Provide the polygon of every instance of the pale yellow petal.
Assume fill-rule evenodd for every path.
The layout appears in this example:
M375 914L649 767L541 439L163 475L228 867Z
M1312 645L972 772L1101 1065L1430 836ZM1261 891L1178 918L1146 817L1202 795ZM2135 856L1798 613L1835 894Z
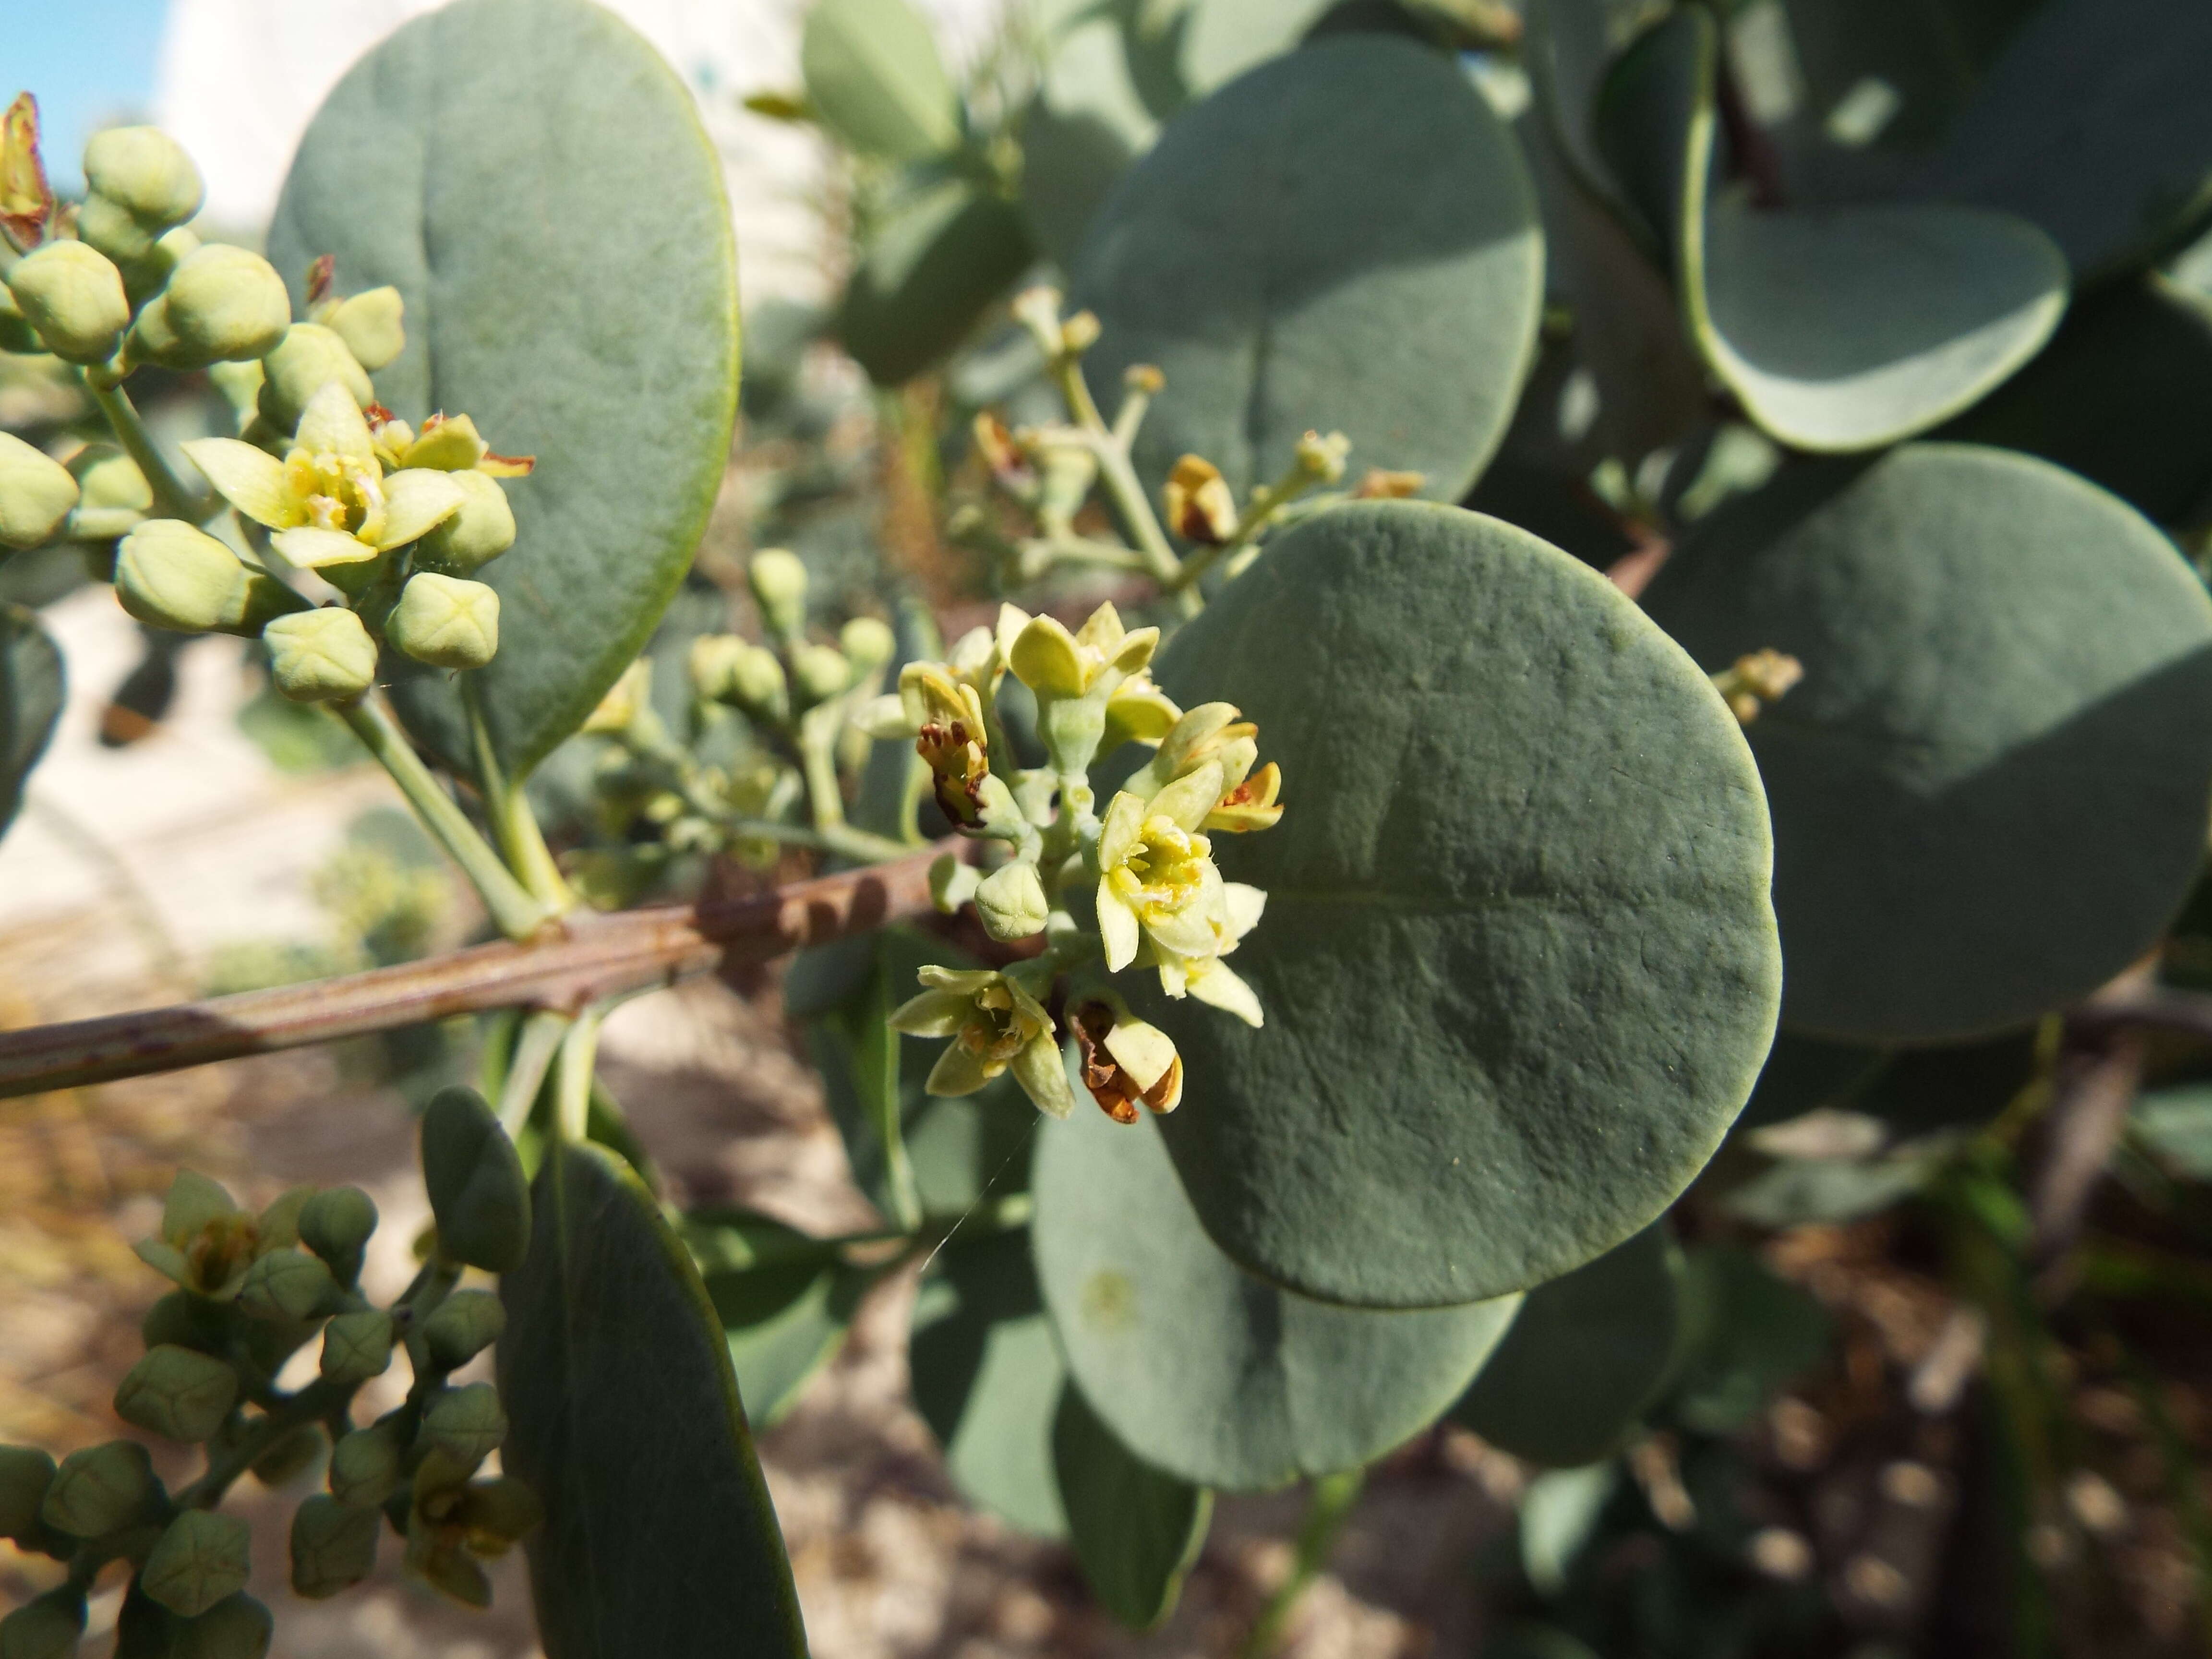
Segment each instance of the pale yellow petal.
M380 556L378 550L340 532L311 526L301 526L278 531L270 539L273 551L286 565L297 569L317 568L368 561Z
M1216 959L1189 976L1188 986L1190 995L1233 1014L1254 1028L1264 1027L1264 1014L1255 994L1231 969Z
M1107 967L1110 972L1118 972L1130 964L1136 956L1140 935L1139 921L1133 909L1111 890L1110 883L1102 878L1098 889L1097 915Z
M1126 791L1117 793L1109 803L1102 824L1097 852L1101 872L1110 871L1124 864L1139 841L1146 813L1145 801Z
M1007 658L1013 672L1025 684L1042 695L1071 697L1081 696L1087 687L1087 676L1075 640L1054 617L1039 617L1030 619L1015 640Z
M940 1097L957 1097L975 1093L991 1079L981 1060L957 1042L948 1046L932 1069L925 1085L927 1094Z
M367 421L351 391L342 381L331 380L313 396L302 412L294 443L313 453L335 453L374 466L377 465L374 441Z
M1152 798L1146 809L1147 816L1164 815L1186 831L1195 831L1222 797L1222 768L1210 761L1167 785Z
M947 1038L956 1034L973 1012L972 996L957 991L939 989L926 991L905 1003L890 1015L888 1024L894 1030L914 1036Z
M272 530L285 530L306 522L306 512L287 486L283 463L254 446L234 439L210 438L186 441L181 446L187 457L204 473L221 496L248 518Z
M457 512L466 497L464 489L447 472L423 469L410 469L392 473L385 478L386 516L377 546L386 550L415 541Z
M1015 1057L1012 1067L1018 1082L1038 1109L1063 1120L1071 1115L1075 1101L1068 1081L1061 1053L1055 1039L1048 1032L1031 1042Z

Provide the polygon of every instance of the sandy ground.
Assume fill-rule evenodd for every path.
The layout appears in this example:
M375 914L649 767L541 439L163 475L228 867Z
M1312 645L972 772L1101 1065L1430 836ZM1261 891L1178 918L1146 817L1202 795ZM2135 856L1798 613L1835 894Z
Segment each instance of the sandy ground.
M307 882L359 812L396 798L372 768L295 780L275 772L233 723L244 689L234 653L216 642L187 651L173 718L152 738L118 752L93 741L100 703L135 657L136 634L98 589L63 602L49 617L72 663L73 699L56 752L36 777L34 805L0 849L0 1028L175 1000L223 944L267 938L313 941L325 926ZM163 1286L128 1250L153 1225L173 1169L186 1162L261 1200L299 1182L361 1183L386 1217L369 1278L386 1292L404 1281L406 1246L423 1217L405 1101L375 1083L362 1054L338 1050L270 1058L0 1104L0 1437L65 1449L117 1433L107 1400L138 1350L135 1319ZM1304 1500L1297 1492L1224 1501L1176 1617L1149 1638L1127 1638L1091 1607L1065 1549L1021 1537L958 1503L927 1430L906 1403L904 1337L912 1282L898 1279L871 1298L845 1351L761 1446L818 1659L1230 1654L1287 1565ZM770 996L752 1004L708 981L631 1003L609 1024L606 1073L679 1200L734 1199L811 1228L848 1227L867 1218L811 1075L796 1058ZM1474 1556L1501 1528L1512 1473L1469 1440L1430 1438L1380 1468L1326 1575L1306 1596L1283 1652L1310 1659L1362 1659L1473 1650ZM519 1559L501 1564L495 1610L482 1615L448 1607L398 1576L394 1549L372 1584L325 1603L302 1602L284 1588L281 1528L306 1480L287 1494L245 1486L232 1501L258 1520L256 1589L279 1613L277 1653L307 1659L499 1659L534 1653ZM0 1547L0 1606L48 1583L53 1565ZM119 1591L109 1584L94 1605L94 1632L112 1624ZM466 925L465 896L455 890L454 928Z

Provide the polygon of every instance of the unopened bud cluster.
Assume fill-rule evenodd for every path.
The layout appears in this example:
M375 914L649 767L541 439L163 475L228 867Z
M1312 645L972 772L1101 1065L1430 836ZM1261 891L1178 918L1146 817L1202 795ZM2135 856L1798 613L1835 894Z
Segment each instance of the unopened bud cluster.
M531 1236L528 1194L515 1151L483 1101L464 1089L435 1098L424 1116L422 1157L438 1230L430 1261L410 1291L391 1306L374 1306L360 1290L361 1267L379 1221L375 1204L357 1188L295 1188L258 1213L241 1208L216 1182L181 1170L168 1194L157 1236L137 1245L138 1255L173 1283L142 1322L146 1352L116 1391L115 1413L127 1424L160 1439L205 1447L210 1476L171 1492L137 1442L117 1439L54 1460L40 1450L0 1445L0 1539L88 1570L120 1556L132 1565L137 1616L162 1625L172 1652L258 1659L271 1644L270 1612L245 1593L252 1536L246 1521L216 1510L229 1481L212 1471L249 1469L264 1486L279 1486L327 1457L326 1489L299 1504L289 1531L292 1589L306 1597L326 1597L369 1576L386 1525L404 1539L405 1564L427 1582L469 1605L486 1605L490 1589L479 1559L504 1550L538 1523L538 1502L517 1480L476 1477L505 1436L505 1418L491 1385L448 1380L500 1337L505 1316L495 1293L459 1285L465 1267L505 1272L520 1263ZM64 1588L0 1620L0 1654L72 1653L86 1615L81 1588ZM353 1396L404 1351L415 1378L403 1404L363 1428L351 1425ZM318 1379L293 1393L275 1382L289 1357L319 1336Z
M529 460L494 455L466 415L432 416L418 431L376 404L370 378L405 349L402 295L388 286L341 298L327 258L308 273L308 318L295 321L283 278L257 252L200 240L185 227L202 201L202 179L189 155L158 129L135 126L97 134L84 154L88 193L70 235L49 232L7 271L0 349L48 352L79 367L96 386L114 386L143 363L173 370L213 370L240 416L239 435L190 441L182 447L222 506L235 511L238 535L228 541L179 512L193 504L157 501L149 479L119 451L93 445L65 465L15 438L0 434L0 550L34 547L58 538L113 544L117 596L133 617L156 628L261 639L277 690L296 701L343 702L374 684L380 644L436 668L482 668L498 650L500 599L475 574L513 544L517 528L500 480L528 472Z

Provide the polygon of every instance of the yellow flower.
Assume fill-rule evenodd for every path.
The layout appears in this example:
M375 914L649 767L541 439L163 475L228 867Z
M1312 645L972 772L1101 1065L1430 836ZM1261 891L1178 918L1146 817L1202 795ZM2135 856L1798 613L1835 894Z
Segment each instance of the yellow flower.
M1006 661L1018 678L1044 697L1079 698L1102 686L1109 694L1125 678L1147 667L1160 638L1157 627L1126 632L1111 603L1102 605L1073 635L1051 616L1025 617L1010 606L1002 611L998 637ZM1018 618L1018 629L1009 628Z
M953 1038L927 1079L926 1091L935 1097L971 1094L1010 1069L1034 1104L1054 1116L1066 1117L1073 1104L1050 1016L1033 995L1017 981L994 970L960 970L926 965L918 975L926 990L890 1014L892 1029L915 1036Z
M1153 945L1139 957L1139 964L1156 966L1165 994L1179 999L1188 995L1236 1015L1255 1028L1264 1026L1263 1011L1252 988L1222 961L1255 925L1264 911L1266 895L1261 890L1246 884L1224 883L1221 910L1215 920L1212 948L1209 953L1184 956Z
M1104 734L1098 752L1106 755L1130 740L1158 745L1182 715L1180 708L1155 686L1148 672L1141 671L1128 676L1112 693L1106 706Z
M955 824L973 828L982 823L985 806L983 786L989 775L987 734L980 698L975 686L952 679L939 665L910 665L902 672L899 695L905 718L915 734L916 751L930 767L937 803Z
M1280 775L1279 765L1272 762L1226 791L1201 825L1205 829L1231 833L1241 833L1271 828L1280 820L1284 809L1279 802Z
M1279 768L1273 762L1255 774L1257 725L1240 719L1238 708L1224 702L1199 705L1182 715L1161 741L1152 760L1130 778L1127 787L1139 793L1156 789L1208 763L1220 767L1224 785L1221 797L1200 827L1210 830L1241 833L1270 828L1281 818Z
M366 411L378 456L392 471L421 468L448 472L476 471L494 477L528 476L535 468L535 457L504 457L492 453L468 416L430 415L419 433L379 404L370 404Z
M1221 769L1210 763L1146 799L1124 790L1109 804L1098 840L1097 912L1107 966L1115 973L1131 964L1146 942L1181 957L1212 956L1216 949L1215 921L1223 915L1223 884L1206 837L1197 830L1221 793Z
M1099 1106L1118 1122L1136 1122L1140 1105L1160 1115L1173 1111L1181 1101L1183 1085L1183 1066L1170 1038L1157 1028L1104 1001L1092 1001L1071 1010L1070 1024L1081 1050L1081 1079Z
M417 467L386 473L362 409L342 382L328 382L303 410L293 446L282 462L241 440L211 438L187 442L184 450L234 508L273 532L270 546L281 559L296 568L322 568L364 562L422 538L460 508L464 490L441 471Z

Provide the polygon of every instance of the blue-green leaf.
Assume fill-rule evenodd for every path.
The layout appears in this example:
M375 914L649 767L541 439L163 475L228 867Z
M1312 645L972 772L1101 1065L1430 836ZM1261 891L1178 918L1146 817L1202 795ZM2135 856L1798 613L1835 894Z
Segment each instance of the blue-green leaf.
M18 605L0 605L0 836L4 834L19 807L26 780L45 750L61 712L65 695L65 674L61 653L31 611Z

